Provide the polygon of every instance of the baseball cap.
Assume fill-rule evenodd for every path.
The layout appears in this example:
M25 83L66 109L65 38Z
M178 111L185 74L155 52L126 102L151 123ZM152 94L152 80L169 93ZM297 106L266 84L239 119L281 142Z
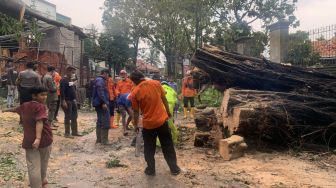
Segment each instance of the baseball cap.
M66 70L76 70L76 67L72 66L73 65L68 65L66 68Z

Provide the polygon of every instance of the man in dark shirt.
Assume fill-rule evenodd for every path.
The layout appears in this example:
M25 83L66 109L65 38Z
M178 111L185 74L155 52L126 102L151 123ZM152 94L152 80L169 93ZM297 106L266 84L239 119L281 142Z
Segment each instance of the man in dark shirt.
M57 102L58 98L57 93L57 87L55 81L54 83L53 75L55 71L55 67L51 66L48 66L47 68L48 72L43 76L42 81L42 82L44 86L48 91L47 99L48 115L48 120L51 125L56 129L57 126L54 124L53 123L55 113L57 106Z
M18 76L17 83L19 89L20 99L20 104L22 104L25 102L31 101L32 100L32 96L30 94L30 89L33 87L40 87L42 86L40 78L40 76L33 70L35 65L33 62L27 62L26 65L26 70L20 72Z
M66 69L66 76L62 79L60 83L61 101L62 108L64 112L65 116L64 120L65 130L65 137L70 138L71 138L70 131L70 127L71 129L72 136L82 136L82 135L78 133L77 117L78 117L76 98L76 94L75 85L71 80L72 75L76 72L76 68L72 66L68 66Z

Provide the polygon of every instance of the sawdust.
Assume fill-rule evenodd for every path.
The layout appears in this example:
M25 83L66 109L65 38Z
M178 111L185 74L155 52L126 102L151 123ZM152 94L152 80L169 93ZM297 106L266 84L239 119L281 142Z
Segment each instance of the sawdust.
M94 112L80 112L79 117L79 131L88 131L85 136L72 139L63 138L63 131L62 122L57 123L60 127L55 131L54 142L49 167L49 187L89 188L94 187L336 187L336 157L332 153L319 156L311 154L304 156L299 156L284 152L268 152L250 151L242 158L227 162L221 158L216 150L211 149L193 148L192 138L194 127L190 121L177 120L179 125L186 125L180 130L184 130L182 139L183 143L176 147L179 165L183 168L183 173L178 176L171 176L161 151L157 151L156 157L157 173L155 177L147 177L143 172L145 165L143 154L139 157L135 157L135 149L130 145L134 135L123 137L121 127L110 131L109 136L112 146L103 146L95 144L95 132L91 130L95 125L96 116ZM0 152L13 153L14 167L20 172L27 174L25 163L24 151L20 148L22 133L18 132L18 116L8 113L0 113ZM28 183L26 174L22 180L15 178L0 181L0 187L27 187ZM122 168L106 168L106 163L113 158L117 158L121 164L126 165Z

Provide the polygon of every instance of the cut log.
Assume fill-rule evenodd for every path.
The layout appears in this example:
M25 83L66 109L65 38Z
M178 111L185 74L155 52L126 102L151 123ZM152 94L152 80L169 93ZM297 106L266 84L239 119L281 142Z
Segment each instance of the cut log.
M273 63L264 59L260 59L222 51L218 49L210 47L203 47L205 48L198 49L191 60L193 64L198 68L193 75L195 80L195 85L201 85L207 82L214 84L223 90L223 91L228 88L236 88L252 90L260 90L280 92L295 92L300 94L320 96L321 97L330 97L332 98L336 96L336 76L334 76L307 69L293 66L288 66L276 63Z
M212 138L210 133L206 132L208 133L200 132L196 132L194 138L195 136L194 141L194 146L197 147L213 147L214 142Z
M217 124L217 118L214 109L208 108L207 108L203 110L197 109L197 110L195 114L195 122L196 126L199 131L203 131L206 132L212 130L213 126Z
M247 149L247 145L244 141L244 138L237 135L234 135L230 137L229 138L220 140L219 143L219 152L221 156L222 156L224 160L230 160L238 158L243 156L246 149Z
M288 93L264 91L227 89L224 94L224 96L220 110L223 120L224 127L228 129L231 135L234 134L238 134L244 136L257 136L266 135L274 139L283 139L287 141L292 141L303 138L302 136L307 135L307 137L319 135L322 136L328 136L324 133L328 131L335 131L336 115L336 100L334 99L309 96L301 95L292 93ZM336 139L334 139L334 144L336 144Z

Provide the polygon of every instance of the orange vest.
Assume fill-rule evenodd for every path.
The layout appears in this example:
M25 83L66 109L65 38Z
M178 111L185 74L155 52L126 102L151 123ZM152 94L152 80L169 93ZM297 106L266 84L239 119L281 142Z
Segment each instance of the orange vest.
M130 93L133 87L133 82L129 79L128 78L125 80L120 80L117 82L116 91L117 95L121 94Z
M196 89L193 88L193 81L192 77L186 77L183 79L182 86L182 95L185 97L192 97L196 96L197 92Z
M60 96L60 82L62 78L59 74L60 73L55 72L53 78L57 88L57 95Z
M113 99L114 101L117 95L116 94L115 86L113 85L115 85L113 80L110 76L107 82L107 87L109 95L109 97L112 102Z

